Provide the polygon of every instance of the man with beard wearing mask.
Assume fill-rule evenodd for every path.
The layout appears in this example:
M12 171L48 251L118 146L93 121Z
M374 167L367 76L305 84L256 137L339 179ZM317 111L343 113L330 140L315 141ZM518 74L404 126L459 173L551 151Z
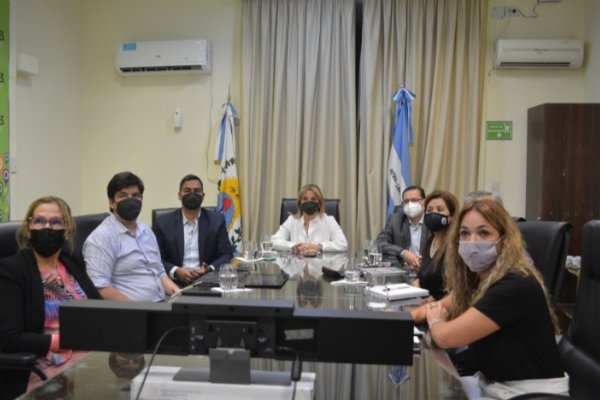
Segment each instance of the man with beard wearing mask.
M421 265L421 255L425 245L431 234L423 222L423 217L424 213L423 202L425 198L425 192L423 188L419 186L414 185L406 187L402 194L402 201L403 205L402 209L395 212L388 218L384 229L377 237L376 242L385 258L393 262L396 261L405 266L409 271L418 271Z
M164 267L170 277L183 286L188 285L202 275L211 270L218 270L222 264L230 262L233 256L233 251L226 228L225 219L220 213L200 207L204 198L203 183L199 177L190 174L183 177L179 185L178 197L182 204L182 208L158 217L153 227L159 246Z
M296 203L298 212L289 216L272 237L274 249L278 251L291 251L298 254L309 256L313 256L323 252L344 252L348 250L347 240L341 228L333 216L326 215L324 211L323 195L320 188L315 184L306 184L299 192Z
M86 274L82 260L71 252L75 226L68 204L63 200L53 196L45 196L34 201L29 207L25 217L15 236L20 250L17 254L0 260L0 351L7 353L35 353L39 359L38 366L50 377L60 372L67 361L74 362L82 357L83 353L60 348L58 311L61 303L88 298L99 299L100 295ZM15 369L0 369L0 399L13 399L26 391L29 382L30 387L40 382L40 378L26 370L21 370Z
M167 276L161 261L160 252L156 238L149 226L136 220L141 210L144 186L140 178L130 172L121 172L114 175L107 187L107 192L111 214L88 236L83 247L83 253L88 275L104 299L117 300L152 301L162 301L180 288Z

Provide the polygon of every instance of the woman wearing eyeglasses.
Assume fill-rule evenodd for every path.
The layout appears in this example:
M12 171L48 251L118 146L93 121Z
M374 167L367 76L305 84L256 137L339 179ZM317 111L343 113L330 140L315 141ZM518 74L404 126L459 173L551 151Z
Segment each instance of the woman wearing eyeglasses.
M60 305L68 301L89 298L101 298L86 273L82 261L73 255L71 250L75 227L69 208L65 201L57 197L47 196L36 200L30 205L25 218L16 235L19 251L16 255L0 260L0 351L7 353L27 352L37 354L40 358L40 367L50 372L73 356L71 351L59 349L58 310ZM33 383L38 380L37 376L26 371L0 369L0 398L13 398L26 391L28 382Z

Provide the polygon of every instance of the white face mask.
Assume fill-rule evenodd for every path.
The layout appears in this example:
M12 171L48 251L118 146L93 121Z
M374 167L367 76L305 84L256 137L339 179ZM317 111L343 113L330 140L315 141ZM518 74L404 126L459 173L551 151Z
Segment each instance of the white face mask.
M410 203L404 205L403 210L405 214L406 215L410 218L414 218L418 216L423 213L423 208L421 204L418 202L408 202Z
M485 270L495 263L498 255L497 253L496 244L501 238L496 241L459 241L458 253L464 262L472 272L480 272Z

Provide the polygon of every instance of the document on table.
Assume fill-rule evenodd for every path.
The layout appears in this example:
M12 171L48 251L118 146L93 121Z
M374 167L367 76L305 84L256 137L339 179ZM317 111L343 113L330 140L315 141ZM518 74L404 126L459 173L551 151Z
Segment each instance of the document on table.
M375 296L390 300L398 300L429 296L429 293L427 289L420 288L404 283L397 283L399 284L377 285L379 286L368 287L366 290Z

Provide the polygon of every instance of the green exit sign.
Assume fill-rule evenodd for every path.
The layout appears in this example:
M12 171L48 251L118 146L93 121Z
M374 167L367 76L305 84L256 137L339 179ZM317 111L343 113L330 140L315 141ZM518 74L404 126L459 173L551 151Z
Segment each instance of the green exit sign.
M486 140L512 140L512 121L486 121Z

